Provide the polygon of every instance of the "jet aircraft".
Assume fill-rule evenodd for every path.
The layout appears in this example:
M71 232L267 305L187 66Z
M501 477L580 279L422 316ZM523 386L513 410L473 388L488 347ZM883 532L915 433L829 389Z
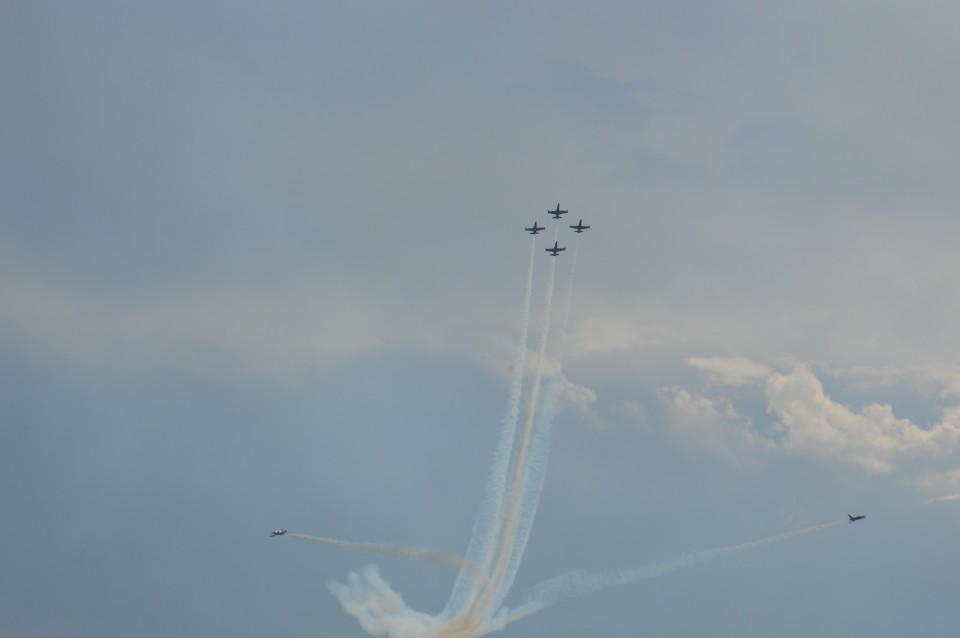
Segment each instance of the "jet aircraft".
M861 515L855 516L848 514L849 521L850 523L854 522L858 520L865 519L867 515Z
M558 203L555 210L548 210L547 212L557 219L560 219L562 215L567 213L567 210L560 210L560 204Z
M545 249L546 251L551 253L551 256L556 257L558 253L565 250L565 247L558 247L558 241L555 241L554 247Z
M538 227L536 220L533 226L534 227L531 227L525 228L525 231L529 232L533 235L537 234L541 231L545 229L545 227Z
M577 225L570 225L570 228L575 229L576 234L577 233L582 233L585 229L589 229L591 227L589 226L585 226L582 224L582 220L581 218Z
M287 530L280 528L270 533L270 537L281 536L286 534Z

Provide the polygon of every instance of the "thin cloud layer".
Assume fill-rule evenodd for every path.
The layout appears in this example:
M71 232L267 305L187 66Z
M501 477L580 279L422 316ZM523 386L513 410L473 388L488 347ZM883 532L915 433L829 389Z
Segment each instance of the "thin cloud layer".
M718 357L709 358L699 357L693 357L686 360L686 363L708 375L713 383L731 386L745 385L764 378L770 374L769 368L743 357L722 358Z

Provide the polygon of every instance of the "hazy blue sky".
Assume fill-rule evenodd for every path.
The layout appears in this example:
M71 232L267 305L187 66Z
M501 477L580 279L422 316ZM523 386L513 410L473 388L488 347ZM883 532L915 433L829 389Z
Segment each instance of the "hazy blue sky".
M960 518L960 253L957 5L947 2L786 1L528 2L12 2L0 6L0 534L0 635L14 637L365 636L327 590L327 582L372 561L413 607L433 613L443 606L455 575L444 568L265 536L277 525L308 534L465 550L495 444L516 347L531 223L559 202L593 228L583 238L564 364L566 384L546 486L516 591L570 569L640 564L865 513L869 519L564 604L508 627L502 636L954 636ZM542 293L547 258L539 259L535 282Z

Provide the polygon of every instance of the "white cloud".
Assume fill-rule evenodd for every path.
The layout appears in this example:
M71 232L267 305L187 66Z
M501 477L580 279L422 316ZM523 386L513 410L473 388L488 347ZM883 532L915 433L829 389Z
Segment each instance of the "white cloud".
M572 409L590 425L601 427L606 426L594 408L597 401L597 393L591 388L574 383L563 373L561 363L554 357L546 356L539 366L543 377L544 383L549 384L553 378L558 378L557 395L557 410ZM537 357L537 352L528 349L526 356L526 370L528 379L535 373L538 366ZM530 385L526 385L524 392L528 389Z
M626 418L641 426L648 426L648 412L646 407L639 401L628 399L623 402L620 411Z
M773 448L774 444L751 430L751 420L747 416L740 414L729 400L694 394L675 386L657 390L660 397L668 404L670 411L669 433L676 440L687 446L708 451L738 463L748 459L760 450Z
M921 493L927 496L925 503L929 504L934 503L960 500L960 468L949 471L928 474L916 480L916 487Z
M872 404L857 412L834 401L825 394L819 379L806 367L799 367L787 374L774 373L767 379L766 388L769 410L778 420L784 432L783 447L788 450L812 454L853 463L871 471L885 473L893 470L895 461L901 457L942 454L954 449L960 438L960 407L946 410L941 421L928 430L921 428L909 420L896 418L890 405Z
M918 392L926 393L931 392L936 394L942 399L960 397L960 367L943 364L926 364L910 366L856 366L842 370L840 374L858 379L855 386L868 388L890 386L898 384L905 384Z
M714 392L704 396L676 386L658 391L670 410L670 432L684 445L709 450L728 458L750 458L759 450L772 449L808 455L858 467L870 473L886 474L901 470L907 477L913 473L911 462L946 459L960 445L960 405L945 408L939 421L927 429L908 419L896 417L890 405L874 403L857 410L836 401L826 394L820 381L808 366L797 366L783 374L744 358L693 358L685 360L688 364L707 373ZM768 434L755 431L749 418L738 411L729 397L723 394L723 388L740 386L752 382L762 382L767 402L767 412L775 419ZM960 491L959 473L945 475L935 474L918 483L922 492L939 498ZM925 379L935 378L939 384L951 375L937 369L924 371ZM920 378L920 373L911 370L912 379ZM861 369L860 377L870 376Z
M693 357L686 359L686 363L707 374L712 383L735 386L744 385L765 379L771 372L769 368L743 357L713 358Z
M560 392L560 408L569 407L575 410L587 424L597 427L602 427L606 425L596 411L594 407L597 400L597 395L595 391L587 387L573 383L564 376L561 381Z
M6 302L0 307L0 324L47 353L74 361L104 360L125 350L192 365L200 364L207 355L231 359L247 372L264 376L287 377L308 368L328 366L382 345L436 348L445 345L477 352L497 349L462 336L466 322L497 322L488 316L478 318L468 313L445 315L434 310L435 300L409 307L390 306L389 312L376 297L344 286L326 284L275 286L206 285L151 296L134 301L108 301L30 277L0 276L0 294Z
M566 350L572 357L602 355L651 347L675 342L678 338L677 332L662 323L654 323L644 317L650 314L641 309L633 310L622 308L611 308L600 305L591 305L589 315L577 321L566 337Z

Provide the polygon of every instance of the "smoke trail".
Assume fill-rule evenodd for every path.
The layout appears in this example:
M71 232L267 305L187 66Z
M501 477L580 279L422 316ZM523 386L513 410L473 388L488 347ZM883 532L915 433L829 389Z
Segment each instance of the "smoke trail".
M532 512L521 512L520 505L531 470L528 465L534 423L538 405L548 336L557 260L551 259L537 363L532 379L532 388L527 403L527 414L522 431L516 432L525 360L518 354L520 381L515 381L492 472L468 550L468 560L483 560L474 575L466 575L462 569L450 600L441 615L431 616L410 609L372 566L350 575L347 584L332 582L330 588L345 610L356 617L366 631L378 636L389 635L393 638L426 638L430 637L465 638L484 634L503 626L501 622L489 623L496 609L492 604L510 588L504 579L512 556L520 556L513 551L520 515L532 516ZM529 299L532 293L532 283L528 283L524 314L523 345L525 347ZM528 282L531 282L532 264L528 268ZM529 464L537 475L537 464ZM543 480L535 476L533 482Z
M313 542L351 549L383 554L393 556L414 558L450 567L476 572L479 566L466 558L452 552L415 547L397 544L381 543L356 542L294 533L288 533L286 537L302 539Z
M526 363L526 346L529 329L529 319L532 296L534 261L536 251L537 237L533 234L529 258L520 327L521 337L515 360L507 409L501 425L501 430L489 477L485 486L483 499L474 524L466 555L467 559L474 564L488 563L494 550L495 532L499 526L506 489L510 459L517 428L522 392L522 384ZM470 592L476 585L476 570L462 569L455 583L451 595L441 615L448 618L462 609Z
M576 238L576 243L573 251L568 279L563 301L560 321L560 325L557 338L556 354L557 360L561 359L564 351L564 338L566 331L569 314L572 303L573 291L573 286L581 240L581 236L579 233Z
M755 548L784 541L840 525L843 520L805 528L741 544L692 552L659 562L625 569L605 570L589 569L564 573L532 587L524 596L524 602L516 610L501 613L503 625L536 613L545 608L571 598L664 575L703 563L723 558Z
M512 563L520 558L525 539L517 546L518 532L522 519L534 513L523 511L521 507L528 480L542 483L545 464L529 458L533 436L549 330L556 270L556 258L551 258L550 263L536 367L532 379L531 389L527 404L526 417L513 451L512 470L507 494L499 519L499 529L492 530L498 534L494 553L489 554L481 567L488 578L484 585L471 592L468 608L464 609L462 616L475 624L488 621L496 610L495 601L502 600L512 583L507 577ZM559 227L555 227L554 241L558 235Z
M547 471L552 430L552 424L563 379L562 362L566 329L572 301L574 279L581 237L578 235L572 258L561 307L559 326L556 337L554 358L558 368L549 381L534 426L530 452L526 464L527 478L524 483L519 510L521 516L515 535L514 545L507 570L491 610L496 610L502 605L516 576L522 556L530 535L544 485Z

